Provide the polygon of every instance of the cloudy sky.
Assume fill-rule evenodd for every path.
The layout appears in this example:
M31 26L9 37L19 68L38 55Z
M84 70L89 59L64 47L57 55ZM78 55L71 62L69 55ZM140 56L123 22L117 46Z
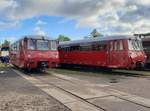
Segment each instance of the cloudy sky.
M150 32L150 0L92 0L0 0L0 40L8 39L11 40L15 40L24 35L28 35L37 34L46 35L50 36L54 38L58 36L59 34L63 34L69 36L73 39L79 39L89 34L93 28L97 28L103 35L126 34L141 33Z

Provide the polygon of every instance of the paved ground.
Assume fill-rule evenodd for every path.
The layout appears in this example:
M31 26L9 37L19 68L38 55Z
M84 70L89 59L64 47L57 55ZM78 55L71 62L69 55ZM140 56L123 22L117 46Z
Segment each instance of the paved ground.
M0 111L69 111L69 109L55 99L38 88L34 86L26 80L14 72L12 69L8 68L0 68Z
M111 88L128 93L129 93L143 97L148 98L150 99L150 71L127 71L125 70L109 72L99 71L90 71L71 69L54 69L53 71L57 73L61 73L62 72L66 75L73 78L78 78L76 79L87 81L92 84L92 83L98 85L103 85L109 87L107 88ZM147 76L144 76L145 75Z
M79 95L90 102L99 106L106 110L111 111L150 111L149 107L148 109L142 106L150 107L150 93L149 95L150 89L150 84L149 86L150 81L150 77L148 76L143 76L144 74L142 73L146 73L146 75L150 74L149 71L125 71L121 72L120 71L112 72L111 73L107 72L107 73L102 71L94 73L93 72L95 71L90 72L87 68L88 71L84 71L71 69L70 71L65 69L56 69L49 72L54 72L56 76L74 82L79 85L84 87L80 87L80 91L76 91L72 90L73 86L72 85L70 89L68 85L62 86L64 87L73 93ZM134 74L132 76L131 72ZM87 94L90 93L91 91L91 94Z
M29 73L32 75L28 76L21 71L14 69L8 68L6 69L0 69L0 76L0 111L10 111L14 110L14 111L18 110L35 111L67 111L70 109L73 111L150 111L150 93L149 95L150 88L149 84L150 82L149 71L120 71L109 72L101 71L92 71L88 69L84 70L64 69L53 69L48 71L48 73L42 74L37 72ZM142 76L145 74L147 76Z

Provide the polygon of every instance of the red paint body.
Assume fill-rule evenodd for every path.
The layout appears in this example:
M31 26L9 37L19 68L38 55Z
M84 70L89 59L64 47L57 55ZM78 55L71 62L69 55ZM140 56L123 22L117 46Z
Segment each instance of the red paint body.
M111 37L110 39L108 38L104 40L99 39L95 40L84 40L72 42L68 42L60 43L59 47L60 61L61 64L70 64L81 65L106 67L109 68L121 68L132 69L136 68L137 63L145 63L145 61L146 57L144 52L141 48L141 50L129 50L128 41L129 38L121 38L116 39L114 36L113 40ZM95 50L93 47L98 44L100 44L101 46L103 43L105 48L101 50ZM82 46L85 45L86 47L86 44L90 44L90 49L88 50L82 50ZM121 49L122 50L115 49L115 42L116 44L118 43L119 45L121 40L122 45L120 45ZM78 48L74 50L72 49L70 49L74 47Z
M32 39L32 38L26 38L22 39L11 45L10 56L10 60L11 64L12 64L21 68L28 68L33 69L40 68L39 62L41 65L42 61L44 63L45 61L46 65L46 68L56 67L58 65L59 61L58 51L56 50L41 50L33 49L35 50L28 49L28 39ZM45 41L42 39L33 39L34 40L41 40ZM52 40L45 40L50 42ZM55 41L54 39L53 41ZM56 42L57 44L57 41Z

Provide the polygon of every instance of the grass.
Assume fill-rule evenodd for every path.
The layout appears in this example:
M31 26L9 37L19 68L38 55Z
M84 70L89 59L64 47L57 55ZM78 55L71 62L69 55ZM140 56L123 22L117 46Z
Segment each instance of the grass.
M8 66L10 65L4 64L0 62L0 70L2 70L11 66Z

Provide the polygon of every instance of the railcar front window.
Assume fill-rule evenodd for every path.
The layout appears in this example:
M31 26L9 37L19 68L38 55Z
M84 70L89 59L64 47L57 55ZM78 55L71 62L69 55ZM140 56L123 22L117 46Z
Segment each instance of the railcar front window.
M57 45L56 41L52 41L50 42L51 46L51 50L57 50Z
M37 40L37 50L49 50L49 45L48 41L42 40Z
M36 45L36 41L34 40L28 40L28 49L33 50L35 50Z
M1 51L9 51L9 48L5 47L7 48L1 48Z
M137 40L128 40L128 44L129 50L142 50L143 49L142 46L141 41Z

